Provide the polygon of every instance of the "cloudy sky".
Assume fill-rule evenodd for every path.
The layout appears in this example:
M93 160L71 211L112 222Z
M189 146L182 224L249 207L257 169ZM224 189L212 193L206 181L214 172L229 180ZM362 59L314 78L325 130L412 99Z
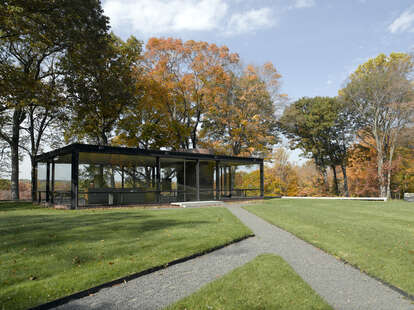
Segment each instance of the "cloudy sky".
M151 37L171 37L206 41L228 46L232 52L237 52L245 63L261 64L270 60L283 76L283 91L293 99L305 96L328 95L334 97L348 75L361 63L381 53L389 53L393 51L414 52L414 5L412 0L276 0L270 1L260 0L103 0L104 13L110 17L112 29L115 33L123 38L133 35L145 42Z
M112 29L117 35L125 39L131 34L145 42L151 37L171 37L206 41L228 46L232 52L237 52L245 62L259 65L270 60L283 76L282 91L294 100L303 96L335 96L349 74L360 64L380 53L388 54L393 51L414 52L414 5L412 0L228 0L103 0L104 13L110 17ZM30 178L30 162L25 158L20 174L21 178ZM298 151L291 152L291 161L302 162Z

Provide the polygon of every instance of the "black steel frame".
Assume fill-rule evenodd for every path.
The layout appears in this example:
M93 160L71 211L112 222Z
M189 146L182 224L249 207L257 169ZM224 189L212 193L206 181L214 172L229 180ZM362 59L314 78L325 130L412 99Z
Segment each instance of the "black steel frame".
M55 158L59 156L71 155L71 189L70 193L72 209L77 209L79 204L79 153L97 153L106 154L135 155L155 158L156 188L156 193L161 193L161 166L160 159L165 158L173 158L185 160L195 160L196 164L196 200L200 200L200 191L204 191L200 187L200 182L199 178L200 172L200 161L204 160L215 161L216 182L215 199L226 198L230 198L222 196L223 191L221 181L226 182L225 180L221 180L220 165L224 163L236 165L247 165L258 164L260 167L260 189L236 189L247 195L247 191L260 191L260 197L264 197L264 163L263 158L249 157L241 157L184 152L155 150L146 150L134 148L107 146L100 146L76 143L39 155L35 157L36 167L38 163L46 163L46 191L38 191L38 199L40 202L42 192L45 192L46 203L55 203L54 193L55 165ZM234 190L230 187L230 193ZM53 185L50 190L50 183ZM158 200L161 195L157 195ZM52 182L49 181L52 176ZM231 168L228 172L231 173Z

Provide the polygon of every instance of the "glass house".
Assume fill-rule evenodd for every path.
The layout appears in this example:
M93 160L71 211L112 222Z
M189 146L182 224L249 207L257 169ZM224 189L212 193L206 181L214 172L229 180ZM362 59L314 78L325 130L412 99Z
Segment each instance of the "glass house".
M39 202L70 206L73 209L87 206L153 204L188 201L211 200L240 199L263 197L264 193L263 159L259 158L216 155L189 151L185 152L154 150L147 150L132 148L78 144L73 144L36 156L37 176L37 198ZM260 174L260 184L249 184L248 188L243 188L242 181L243 174L257 169Z

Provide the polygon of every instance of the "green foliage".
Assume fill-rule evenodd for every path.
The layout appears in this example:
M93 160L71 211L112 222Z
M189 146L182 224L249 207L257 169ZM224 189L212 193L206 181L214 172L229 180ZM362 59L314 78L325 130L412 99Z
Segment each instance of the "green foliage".
M210 249L252 233L240 221L224 208L158 210L145 210L134 208L68 211L39 208L30 209L26 203L20 206L0 203L0 309L26 309L97 285L184 257Z
M68 60L64 66L66 74L65 79L70 102L71 120L65 136L69 141L75 137L80 140L86 139L100 145L108 145L112 134L126 108L130 105L139 103L135 88L136 82L134 71L140 59L142 47L140 41L131 36L126 42L112 35L102 42L101 49L89 58L85 59L85 54L70 54Z
M0 179L0 190L10 190L10 180L2 179Z
M312 98L301 98L285 110L279 122L281 128L283 132L290 140L290 144L292 149L300 148L305 154L309 154L314 160L316 165L323 167L333 164L337 165L343 163L346 158L347 147L353 138L353 130L352 117L345 108L336 98L324 97L316 97Z
M236 269L219 279L205 286L195 293L173 305L166 308L170 310L175 309L277 309L331 309L331 307L306 284L283 259L277 256L269 254L265 254L259 256L245 265Z
M1 95L8 99L6 104L14 106L25 100L30 100L43 88L39 82L47 78L56 71L60 58L64 56L67 51L80 50L80 46L87 47L80 52L86 54L87 50L92 48L95 41L107 31L107 18L103 16L99 1L95 0L63 0L49 1L35 0L31 1L19 0L8 0L0 5L0 14L2 23L0 23L0 61L2 81L2 91Z
M338 186L335 167L340 164L346 181L346 165L348 154L348 148L353 140L355 135L355 125L353 112L342 102L336 98L324 97L315 97L313 98L301 98L285 110L279 122L280 127L285 135L290 139L290 145L292 149L301 149L305 155L310 156L321 171L325 178L324 182L327 186L326 173L326 167L332 167L334 174L335 194L338 194ZM344 194L348 195L347 183L345 180L344 185Z
M11 151L11 167L12 193L13 199L19 199L18 182L19 148L22 144L32 159L39 151L41 142L45 140L51 144L51 137L44 139L45 132L49 130L48 134L53 135L54 131L50 127L58 128L55 123L62 115L62 104L61 66L62 60L70 53L82 54L85 58L90 57L99 46L102 37L106 36L108 29L108 19L104 16L99 0L57 0L53 1L33 0L8 0L0 2L0 138L9 144ZM28 133L27 142L19 135L23 126ZM35 190L35 183L33 183L33 193ZM32 167L32 177L34 172Z

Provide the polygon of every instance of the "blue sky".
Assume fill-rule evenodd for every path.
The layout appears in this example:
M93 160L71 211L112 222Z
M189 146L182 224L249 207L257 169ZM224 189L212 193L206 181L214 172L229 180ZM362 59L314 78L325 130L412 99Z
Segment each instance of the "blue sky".
M393 51L410 52L414 51L414 4L412 0L345 0L288 0L282 1L218 0L103 0L104 14L110 17L112 29L115 33L123 38L133 35L145 42L151 37L172 37L205 41L228 46L232 52L237 52L245 63L261 64L270 60L282 75L282 92L287 93L292 100L304 96L335 96L349 74L360 64L380 53L388 54Z
M205 41L228 46L232 52L237 52L245 63L260 65L267 61L271 61L282 75L282 92L287 94L292 100L305 96L335 96L349 74L360 64L380 53L401 52L414 52L414 4L412 0L289 0L282 1L220 0L103 0L104 14L110 17L113 32L125 39L131 34L145 42L151 37L172 37ZM30 178L30 162L25 158L20 174L21 178ZM299 151L290 152L290 161L301 162Z

